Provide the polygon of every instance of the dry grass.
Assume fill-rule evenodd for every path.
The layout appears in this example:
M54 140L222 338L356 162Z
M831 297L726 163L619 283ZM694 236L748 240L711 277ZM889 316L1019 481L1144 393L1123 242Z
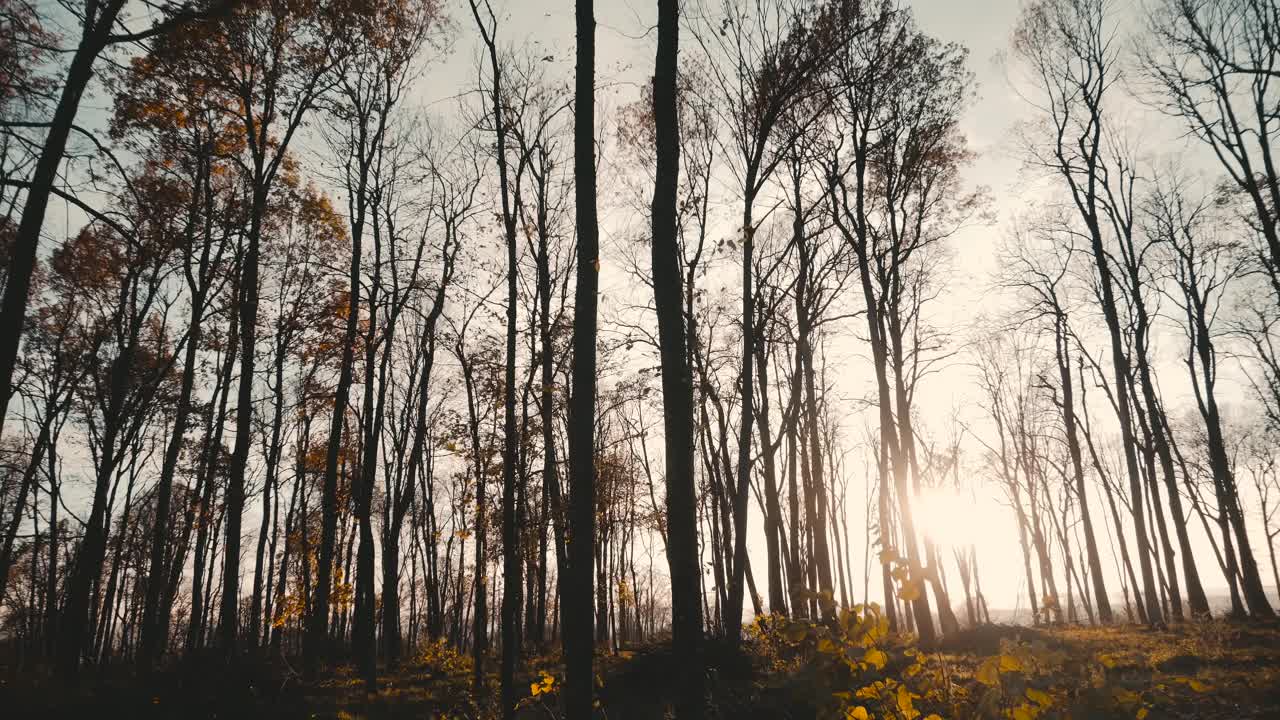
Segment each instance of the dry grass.
M280 681L267 669L175 669L145 686L129 675L103 675L98 682L71 693L42 678L9 673L0 684L0 714L7 718L259 718L311 720L383 720L493 717L492 708L478 707L471 696L470 666L460 659L428 655L406 662L397 672L383 676L378 694L368 695L350 668L339 668L323 681L309 685ZM999 652L1001 640L1021 639L1065 653L1067 671L1087 663L1107 662L1109 674L1142 691L1150 720L1230 719L1235 720L1280 720L1280 626L1211 621L1155 631L1134 627L1032 629L996 626L967 631L943 644L933 656L948 665L957 701L943 717L956 720L980 717L973 701L981 691L972 675L983 658ZM734 654L715 642L708 642L709 718L816 718L789 677L768 671L754 657ZM616 720L659 718L666 716L674 666L668 648L656 646L599 658L601 717ZM527 701L520 718L557 718L556 693ZM533 660L520 680L525 687L545 670L560 678L555 656ZM1075 715L1076 720L1131 716L1109 714ZM489 697L497 697L496 679L490 678Z

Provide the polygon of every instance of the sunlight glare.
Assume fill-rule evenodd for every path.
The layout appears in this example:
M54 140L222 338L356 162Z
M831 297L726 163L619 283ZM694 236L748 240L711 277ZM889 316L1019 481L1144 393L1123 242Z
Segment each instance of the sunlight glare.
M996 536L1006 525L1006 510L987 498L979 499L971 493L960 492L954 488L930 488L916 497L914 506L916 527L938 545L951 548L958 548L970 545L985 545L984 540Z

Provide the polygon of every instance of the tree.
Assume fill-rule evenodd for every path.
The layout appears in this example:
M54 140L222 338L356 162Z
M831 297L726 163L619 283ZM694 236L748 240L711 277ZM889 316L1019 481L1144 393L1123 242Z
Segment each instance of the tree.
M598 290L600 262L596 203L595 128L595 21L593 0L575 0L577 40L574 106L574 170L577 246L577 262L574 316L572 386L569 413L570 472L568 574L561 601L565 603L564 641L568 689L566 699L567 717L587 720L593 716L593 621L590 606L593 593L592 571L595 564L596 520L596 448L594 440L596 417L596 350Z
M166 577L166 550L173 483L188 428L206 316L216 296L229 279L225 260L231 243L227 233L219 232L233 215L226 206L233 189L218 178L233 169L232 155L243 148L236 126L230 122L198 92L188 67L155 62L142 56L131 65L127 79L129 94L117 98L113 134L157 155L151 161L158 172L171 174L184 206L183 270L190 306L187 336L182 365L182 378L171 430L156 489L156 510L152 528L148 578ZM167 582L147 582L138 664L145 671L154 666L164 648L169 623L164 589Z
M228 0L219 0L207 5L140 2L150 11L157 11L164 17L142 30L129 30L125 11L129 0L108 0L102 3L88 2L80 15L81 33L64 77L61 91L29 182L25 183L26 197L20 221L15 234L0 313L0 398L0 408L6 408L13 391L12 379L29 298L30 285L46 211L85 90L93 78L96 59L110 46L159 38L195 21L207 19L225 13L232 3ZM5 418L0 417L0 433Z
M439 10L435 3L408 5L396 2L378 2L363 8L356 27L360 32L360 42L338 58L334 68L335 99L331 111L338 123L328 138L339 159L341 183L346 192L352 247L346 338L336 404L330 430L330 459L326 461L325 514L330 518L330 477L336 470L333 445L342 434L353 373L355 329L361 315L362 266L366 235L372 240L373 259L365 315L361 459L353 494L360 535L358 552L354 632L353 642L367 688L376 688L376 637L372 513L379 445L384 425L387 368L392 352L397 321L416 286L426 235L419 236L416 252L407 252L395 227L396 204L406 192L408 156L399 148L407 138L397 136L395 115L413 77L413 64L437 24ZM404 288L399 285L401 265L411 266ZM384 288L384 269L392 274L390 289ZM327 565L322 544L322 588Z
M1062 243L1051 237L1045 247L1037 248L1025 243L1017 246L1011 259L1007 284L1026 293L1029 297L1030 312L1050 323L1053 335L1055 364L1058 372L1058 394L1054 401L1062 415L1063 431L1071 463L1071 475L1079 507L1091 583L1099 619L1104 624L1112 623L1113 616L1108 597L1087 494L1082 450L1078 428L1076 395L1073 386L1072 338L1070 328L1065 284L1072 257L1077 251L1070 242Z
M679 53L679 5L677 0L658 0L658 38L653 85L653 113L655 124L656 171L651 209L653 284L660 342L664 425L668 563L671 574L673 651L682 664L676 696L676 717L684 720L704 716L704 678L701 655L702 613L695 484L693 408L693 382L689 364L677 224L677 195L680 162L679 119L677 105L677 72Z
M512 198L517 195L526 159L522 156L514 173L509 170L508 137L511 111L504 103L508 89L504 84L504 66L500 63L496 42L497 20L488 1L484 0L486 19L482 18L478 0L469 0L470 7L485 46L492 77L490 86L483 91L496 138L496 156L501 207L501 219L507 259L506 356L504 388L504 423L502 517L503 563L503 600L501 610L502 654L501 669L501 711L504 718L514 717L516 702L515 667L519 651L519 616L521 600L521 560L516 522L516 465L519 439L516 419L517 285L518 273L516 224L518 220Z
M1116 51L1103 0L1043 0L1026 8L1015 35L1014 48L1031 72L1033 82L1046 101L1041 116L1051 141L1047 153L1031 152L1031 161L1062 177L1086 231L1096 268L1096 281L1109 336L1116 409L1118 415L1142 575L1142 592L1148 624L1159 625L1162 617L1151 560L1147 549L1148 535L1141 474L1139 470L1129 380L1130 369L1120 322L1111 257L1107 245L1107 234L1123 227L1124 200L1132 190L1133 167L1114 166L1114 131L1108 127L1105 102L1115 81Z
M417 498L417 483L426 483L429 459L422 456L429 451L427 437L429 433L428 409L433 399L432 379L435 362L439 321L445 309L448 290L454 279L459 248L459 226L472 212L478 179L446 177L439 169L433 169L433 183L441 197L429 199L431 212L444 222L445 234L440 249L440 274L419 336L418 353L422 367L417 372L417 394L407 475L402 484L390 475L385 478L387 515L384 521L382 558L383 566L383 591L382 595L383 641L388 664L393 667L398 662L401 650L400 611L400 534L406 515ZM434 507L428 506L428 512L434 514Z
M1192 135L1211 148L1235 189L1244 197L1246 223L1257 231L1264 243L1258 258L1280 300L1280 176L1275 155L1280 134L1280 116L1275 111L1275 88L1280 76L1273 65L1280 50L1280 9L1266 0L1161 0L1150 15L1146 36L1137 54L1153 90L1147 100L1169 115L1180 119Z
M90 358L89 384L81 390L82 413L94 439L94 489L91 509L67 586L58 644L57 668L66 681L76 682L82 657L90 649L97 608L94 588L100 577L107 547L115 474L128 466L124 456L136 448L170 374L175 350L160 321L170 300L164 291L166 277L173 267L168 261L181 239L174 225L179 217L170 205L178 196L160 179L144 174L131 180L123 197L131 228L114 223L104 228L88 226L64 245L50 262L61 277L83 283L77 290L88 298L82 309L93 332L107 335L101 351Z
M855 257L872 354L880 427L879 528L887 606L893 605L890 563L898 552L891 527L891 501L896 498L909 574L902 590L910 597L913 620L922 642L931 644L936 636L925 583L934 588L944 633L956 628L927 528L917 529L911 503L921 484L911 404L916 382L932 361L923 358L918 308L929 298L929 257L938 245L982 210L982 193L960 194L957 171L970 157L957 127L958 114L970 98L972 81L963 49L937 41L918 30L909 12L882 3L861 21L869 28L839 55L830 92L835 109L824 164L831 220ZM924 537L924 553L920 552L918 533Z
M789 148L795 136L809 130L814 117L782 125L786 113L794 106L822 92L817 78L825 63L831 60L849 37L856 33L853 25L842 22L835 3L806 8L783 2L750 5L731 0L724 3L720 26L694 35L707 55L720 96L717 106L723 106L734 144L734 170L742 190L741 241L742 262L740 404L741 416L738 429L736 480L728 486L732 507L733 533L732 568L725 611L725 633L733 644L740 642L744 591L748 559L746 549L747 517L754 417L756 295L753 286L753 259L757 223L754 213L756 199L786 155L776 147ZM824 556L818 560L829 577L829 563ZM780 126L786 130L786 139L774 136Z
M283 170L288 173L288 147L319 98L328 90L336 63L350 51L348 40L359 26L356 6L266 1L238 5L223 22L171 37L151 50L158 60L169 64L188 63L197 69L199 82L221 102L220 110L243 128L246 156L239 165L249 190L250 212L238 287L240 363L236 404L235 436L228 476L222 598L219 619L219 645L229 657L236 653L239 633L239 594L241 527L245 498L245 480L252 436L259 297L259 269L264 220L270 192Z
M1271 617L1274 613L1266 596L1246 528L1217 393L1218 359L1213 322L1222 306L1224 294L1231 283L1242 271L1237 244L1228 239L1215 236L1210 224L1212 217L1209 202L1186 197L1186 190L1176 182L1154 191L1145 208L1149 236L1169 250L1172 262L1172 276L1178 291L1175 299L1183 309L1188 346L1186 360L1198 409L1203 420L1210 466L1220 512L1226 514L1235 533L1245 601L1254 617Z

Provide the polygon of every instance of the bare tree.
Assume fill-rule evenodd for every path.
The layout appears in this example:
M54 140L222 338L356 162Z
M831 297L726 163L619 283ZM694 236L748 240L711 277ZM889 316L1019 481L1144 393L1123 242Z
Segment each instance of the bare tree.
M678 0L658 0L658 38L653 86L653 113L655 124L656 167L651 211L653 284L660 342L664 424L667 527L667 551L671 577L673 650L681 665L675 703L677 719L690 720L704 716L704 674L701 652L703 630L694 456L693 382L688 353L688 328L684 317L685 303L677 225L677 195L680 161L680 129L677 103L680 13Z
M1014 50L1028 68L1036 89L1040 119L1046 126L1049 143L1044 152L1032 147L1029 160L1061 177L1086 230L1096 268L1096 280L1109 336L1116 408L1119 419L1142 576L1142 591L1148 623L1160 625L1162 616L1150 555L1147 551L1147 530L1142 476L1139 469L1129 382L1130 368L1121 327L1108 240L1124 229L1126 201L1131 198L1134 168L1115 163L1115 130L1108 126L1105 101L1116 80L1117 51L1104 0L1042 0L1025 8L1014 38Z
M1247 222L1265 241L1258 258L1280 300L1280 174L1276 143L1280 136L1280 117L1276 103L1276 85L1280 80L1275 64L1280 50L1280 8L1267 0L1159 0L1149 18L1147 35L1138 46L1138 58L1153 89L1148 100L1166 113L1181 120L1190 133L1212 149L1235 190L1242 195L1247 208L1242 212Z
M1226 514L1234 531L1239 556L1244 599L1254 617L1271 617L1274 613L1265 594L1246 528L1235 475L1232 470L1225 430L1217 394L1218 362L1214 325L1228 287L1243 271L1239 245L1230 239L1217 236L1211 228L1212 216L1210 202L1186 197L1187 190L1174 179L1163 187L1156 187L1146 206L1148 232L1155 241L1165 245L1171 256L1171 274L1177 290L1175 297L1184 314L1184 329L1188 343L1186 361L1198 409L1204 422L1209 462L1220 512Z

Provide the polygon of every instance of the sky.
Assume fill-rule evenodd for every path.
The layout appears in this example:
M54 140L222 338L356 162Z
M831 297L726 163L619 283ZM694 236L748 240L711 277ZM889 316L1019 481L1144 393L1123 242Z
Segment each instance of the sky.
M954 237L947 287L931 309L933 322L952 331L957 345L976 335L978 322L1000 311L1005 300L993 286L999 247L1015 218L1039 207L1055 194L1051 182L1024 168L1014 134L1032 111L1019 89L1027 87L1005 58L1022 4L1017 0L958 2L951 0L916 0L908 3L923 31L966 47L979 95L962 120L962 128L976 157L963 174L968 187L985 186L992 196L995 224L968 226ZM607 134L612 110L635 100L652 73L656 40L656 3L637 0L597 0L597 116ZM999 491L991 486L967 506L951 509L947 501L925 500L923 514L944 533L976 542L981 559L983 586L992 608L1028 608L1014 520ZM550 77L572 81L574 64L574 5L567 0L494 0L500 46L510 49L528 48L529 56L541 58ZM426 71L414 94L427 112L451 115L482 72L480 43L465 1L454 3L454 42L447 54ZM618 257L631 235L649 221L631 202L618 201L608 189L612 158L606 148L601 159L602 319L618 314L638 289ZM987 425L977 401L972 369L962 354L920 390L920 412L927 430L944 435L946 422L956 416L980 434ZM864 342L851 336L834 340L828 352L836 393L851 405L843 429L852 442L864 436L869 416L852 408L856 399L872 397L874 390ZM1204 150L1183 137L1177 124L1128 99L1116 104L1129 134L1142 140L1138 150L1153 161L1173 154L1212 172ZM1156 357L1165 399L1177 412L1189 406L1190 389L1180 365L1181 337L1157 337ZM862 457L852 460L848 508L856 576L863 561L860 528L864 527ZM1226 591L1207 542L1197 527L1192 536L1207 592ZM1110 8L1121 28L1140 29L1143 7L1135 0L1117 0ZM753 567L764 568L762 518L753 504L750 543ZM1227 405L1247 394L1239 378L1226 371L1221 391ZM966 471L978 472L980 448L966 441ZM700 52L687 31L682 30L681 57ZM1099 535L1104 564L1114 569L1105 536ZM1114 570L1107 572L1113 597L1120 597ZM734 202L731 178L723 181L726 202ZM1090 498L1095 514L1101 511L1102 498ZM872 600L880 595L873 572ZM698 5L694 1L683 3L687 14ZM1095 394L1095 413L1102 406ZM985 479L973 478L981 489Z
M962 128L976 157L963 174L968 187L987 186L993 201L996 224L969 226L955 236L945 291L933 305L933 323L951 329L958 345L974 335L976 322L1005 302L991 286L999 248L1015 218L1043 204L1054 193L1044 179L1024 170L1014 138L1016 125L1027 118L1031 109L1018 92L1019 76L1002 61L1021 8L1016 0L957 2L953 0L918 0L910 3L921 29L943 40L959 43L970 49L969 66L977 82L978 97L963 118ZM598 113L605 134L617 108L636 99L651 74L654 60L656 3L651 0L596 0ZM925 500L921 516L944 533L976 542L981 558L983 586L992 608L1027 607L1015 524L993 487L967 505L952 507L950 501ZM573 5L569 0L495 0L500 46L524 49L546 66L548 76L571 82L574 64ZM453 118L482 73L479 39L465 0L450 1L453 26L449 48L427 63L410 99L425 115ZM606 147L601 167L601 318L615 317L634 296L638 286L621 262L622 248L649 219L611 191L608 184L614 161ZM927 382L919 394L924 429L943 436L950 417L959 417L981 434L984 424L969 366L960 358ZM843 429L852 443L863 436L869 419L854 401L872 396L873 388L863 342L851 336L833 341L828 358L837 396L850 405ZM1133 102L1122 109L1129 132L1142 139L1141 152L1154 157L1174 155L1190 158L1191 166L1211 169L1201 149L1182 138L1178 127ZM1177 410L1188 406L1189 388L1178 365L1181 338L1169 334L1157 338L1157 365L1167 402ZM863 562L862 459L851 460L848 510L856 577ZM1206 540L1194 521L1193 539L1207 591L1212 594L1224 587ZM764 568L761 520L757 506L751 507L753 567ZM1140 23L1141 10L1138 3L1121 0L1113 4L1117 20L1131 29ZM1221 392L1229 405L1247 394L1238 377L1225 377ZM88 121L105 116L101 92L85 104ZM979 472L977 445L967 441L966 472ZM320 144L312 142L302 152L309 161L328 161ZM1260 528L1252 534L1259 562L1266 566ZM682 35L682 55L699 52L686 33ZM76 225L77 218L51 212L50 221ZM1114 571L1107 572L1113 596L1120 595ZM732 202L731 181L725 180L726 201ZM258 526L251 509L245 528ZM1090 497L1096 514L1101 508L1100 497ZM874 579L870 599L881 596ZM1103 536L1104 563L1111 563ZM657 566L665 565L658 550Z

